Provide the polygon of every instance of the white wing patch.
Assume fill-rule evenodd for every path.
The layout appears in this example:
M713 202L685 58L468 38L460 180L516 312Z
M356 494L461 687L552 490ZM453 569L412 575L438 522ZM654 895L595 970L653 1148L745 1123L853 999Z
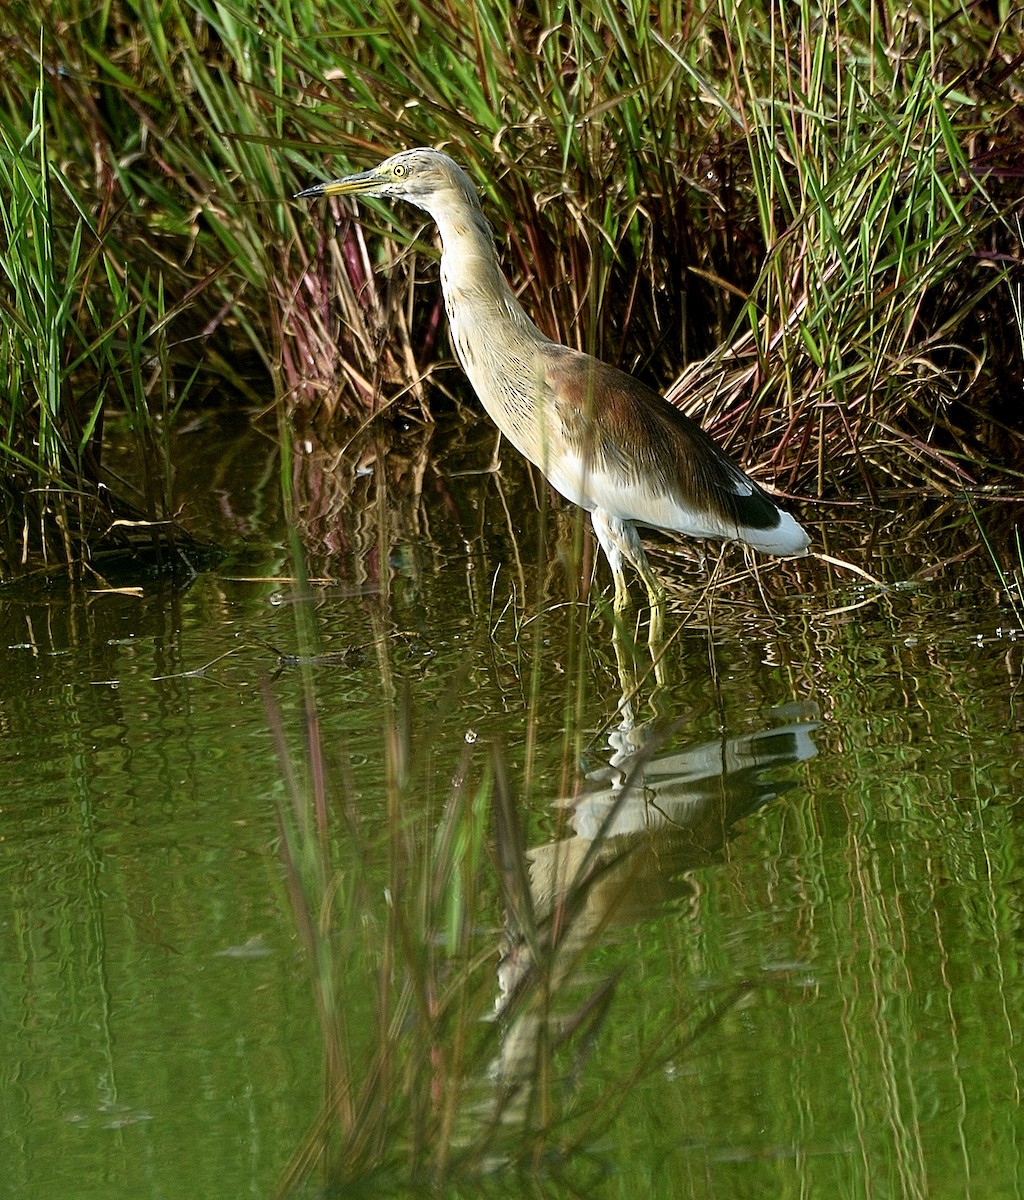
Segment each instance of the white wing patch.
M777 509L778 524L770 529L757 529L724 519L714 512L698 510L647 486L643 481L635 481L588 464L578 455L563 453L550 467L540 464L554 487L569 500L590 512L598 509L621 521L670 531L697 538L741 541L762 552L780 555L798 555L806 552L809 540L804 530L789 514ZM735 494L748 496L755 489L750 481L741 475L736 481Z

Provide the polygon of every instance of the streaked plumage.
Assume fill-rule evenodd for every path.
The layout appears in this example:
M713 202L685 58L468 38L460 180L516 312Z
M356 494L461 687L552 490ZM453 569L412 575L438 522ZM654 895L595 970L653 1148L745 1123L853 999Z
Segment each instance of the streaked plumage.
M644 580L653 606L660 603L661 591L635 530L638 524L702 538L736 540L767 554L804 555L810 542L802 527L734 464L700 427L637 379L590 356L551 341L535 325L519 303L500 270L492 234L468 175L451 159L438 151L420 148L398 153L369 171L305 189L299 196L347 194L403 198L428 212L438 226L442 245L441 283L455 351L486 411L508 440L543 472L560 494L590 512L594 528L614 575L617 607L629 600L621 561L629 560Z

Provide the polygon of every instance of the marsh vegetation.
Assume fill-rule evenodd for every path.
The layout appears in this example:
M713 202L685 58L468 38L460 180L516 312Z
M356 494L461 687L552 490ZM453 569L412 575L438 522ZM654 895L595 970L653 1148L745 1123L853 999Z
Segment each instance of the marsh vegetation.
M986 627L976 679L964 610L1012 612L1021 585L1010 527L1022 460L1021 13L1005 5L572 3L141 0L8 4L0 18L0 455L3 459L0 577L16 610L8 640L48 671L62 653L103 646L82 676L116 690L134 668L96 603L139 604L157 626L134 704L168 736L154 779L177 778L173 719L220 670L239 695L269 673L258 707L274 753L256 757L226 708L214 739L188 728L189 762L230 762L263 807L256 821L312 981L324 1090L281 1186L473 1188L512 1168L577 1195L607 1170L607 1138L639 1113L655 1127L665 1101L695 1147L701 1137L672 1083L693 1073L697 1106L727 1156L752 1074L768 1096L798 1091L813 1114L762 1114L802 1167L775 1190L791 1196L818 1170L833 1192L865 1182L881 1155L888 1184L922 1196L957 1135L971 1181L967 1131L983 1128L984 1095L1013 1090L1002 1051L967 1078L955 1038L983 1055L983 1032L1020 997L1011 966L1017 914L999 890L1015 871L1013 806L989 807L1012 779L1019 665L1012 639ZM816 563L785 564L765 580L725 555L711 573L660 550L678 585L668 684L658 688L631 646L632 682L606 641L609 615L579 521L549 503L536 477L507 465L498 474L447 345L432 233L410 209L294 204L299 188L417 144L443 145L475 178L513 286L545 332L639 374L701 420L759 479L796 498L821 547L900 587L885 591ZM841 802L820 808L802 791L791 816L742 825L786 787L804 785L820 738L835 756L821 777ZM80 797L86 853L104 761L76 742L58 793ZM916 1075L937 1065L966 1117L921 1134ZM958 1018L958 948L981 945L978 970L1000 984ZM818 1035L850 1091L841 1101L796 1075ZM193 578L221 542L235 543L228 576L200 583L188 598L154 578ZM16 673L3 728L33 730L37 681ZM620 1051L613 1026L634 971L655 980ZM792 1015L818 989L823 961L836 962L829 1019L811 1028ZM951 736L932 759L893 731L918 720ZM71 727L103 729L104 707L68 684ZM177 903L184 932L201 902L197 843ZM997 764L969 746L971 732L1000 728L1012 743ZM703 1038L721 1033L747 1073L700 1059ZM941 1050L914 1064L920 993ZM100 930L105 890L65 890ZM201 668L181 647L205 625L219 631ZM773 1155L739 1119L736 1153ZM196 813L217 781L188 766ZM214 460L215 422L246 427ZM53 594L72 616L43 617L33 608ZM743 1042L745 1025L776 1052L763 1060ZM1014 1136L997 1115L998 1162ZM19 913L46 903L27 883ZM43 1006L29 998L21 1027L32 1028ZM900 828L891 841L876 837L876 817ZM252 813L227 803L237 830ZM69 947L76 921L56 920ZM898 795L876 793L896 773Z

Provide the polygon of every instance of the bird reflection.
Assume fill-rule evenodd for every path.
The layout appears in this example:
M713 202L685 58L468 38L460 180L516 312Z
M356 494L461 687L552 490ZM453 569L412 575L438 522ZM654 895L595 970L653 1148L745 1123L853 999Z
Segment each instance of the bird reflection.
M584 775L581 793L556 805L565 817L566 835L527 850L529 898L514 908L529 912L529 929L510 923L498 975L497 1013L505 1023L494 1075L502 1090L505 1120L526 1113L531 1089L541 1074L537 1058L574 1024L590 1000L578 997L585 978L580 968L588 952L614 928L651 919L694 892L688 874L712 861L733 834L737 822L773 800L794 783L778 776L780 768L815 757L814 720L797 720L744 735L674 747L672 728L656 721L636 726L627 710L609 737L608 759Z

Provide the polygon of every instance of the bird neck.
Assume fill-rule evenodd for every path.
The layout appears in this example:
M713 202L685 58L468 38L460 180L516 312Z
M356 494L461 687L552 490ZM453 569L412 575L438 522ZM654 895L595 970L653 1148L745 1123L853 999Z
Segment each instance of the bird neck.
M529 337L547 341L522 308L501 271L490 225L480 210L459 204L450 206L439 205L432 213L439 231L442 247L441 280L450 318L454 324L460 316L468 315L467 304L471 306L474 321L482 325L494 321L506 326L510 324Z
M441 239L443 251L453 257L471 259L491 260L497 270L497 258L492 229L480 209L463 203L441 203L432 207L431 213L437 225Z

